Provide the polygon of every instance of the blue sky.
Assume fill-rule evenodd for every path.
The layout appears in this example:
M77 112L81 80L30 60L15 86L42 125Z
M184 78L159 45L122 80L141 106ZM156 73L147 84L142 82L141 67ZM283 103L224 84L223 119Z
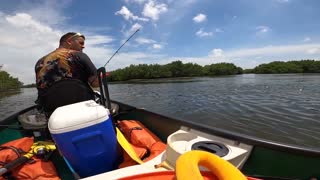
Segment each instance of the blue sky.
M107 67L107 71L125 67L131 64L165 64L177 60L205 65L221 62L230 62L245 69L254 67L260 64L278 60L281 61L307 59L320 59L320 24L318 20L320 16L320 1L316 0L212 0L119 0L115 1L105 0L54 0L48 1L28 0L9 0L1 3L0 12L0 52L2 57L0 63L4 69L24 83L28 84L35 82L34 65L38 59L55 49L58 45L58 41L61 35L69 31L82 32L86 37L86 46L85 51L97 67L102 66L119 46L138 28L141 28L134 38L130 40L112 60Z

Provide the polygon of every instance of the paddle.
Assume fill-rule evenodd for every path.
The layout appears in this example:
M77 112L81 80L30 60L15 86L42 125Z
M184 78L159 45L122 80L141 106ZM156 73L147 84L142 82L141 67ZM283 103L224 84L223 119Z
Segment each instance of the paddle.
M137 155L135 151L132 147L131 145L124 136L120 130L116 127L116 131L117 139L119 143L121 146L132 159L136 162L140 164L143 164L144 163Z
M97 70L99 82L100 90L100 104L102 105L106 108L110 110L110 112L112 112L111 107L111 101L109 95L108 85L106 75L105 77L106 72L105 67L102 67ZM114 126L114 128L116 132L117 140L120 145L123 149L133 160L139 164L142 164L143 162L137 155L135 151L119 129L116 126L116 122L112 114L111 116L112 122ZM102 76L99 75L103 74L102 75Z

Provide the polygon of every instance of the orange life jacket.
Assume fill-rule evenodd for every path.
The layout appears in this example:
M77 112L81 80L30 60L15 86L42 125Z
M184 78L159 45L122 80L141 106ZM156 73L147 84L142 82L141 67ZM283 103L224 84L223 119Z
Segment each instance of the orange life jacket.
M118 126L121 131L132 146L138 156L145 162L146 162L152 159L161 153L166 149L166 144L165 144L155 135L149 130L141 123L139 121L131 120L120 120L122 121L118 122ZM132 160L128 154L124 151L123 156L124 160L123 161L119 166L119 168L121 168L137 164L134 160ZM145 156L148 155L147 157Z
M11 170L11 177L12 175L15 179L32 180L38 180L42 179L47 180L60 180L60 179L57 174L56 170L52 162L50 161L45 162L40 159L33 157L34 162L32 163L26 163ZM13 147L17 149L21 149L22 151L27 152L29 151L34 142L34 139L30 137L25 137L20 139L18 139L4 144L0 146L3 147ZM0 162L4 163L4 164L12 161L18 158L18 154L16 152L9 148L2 148L2 150L0 150ZM4 178L0 176L0 180L4 180ZM2 165L0 165L1 169Z

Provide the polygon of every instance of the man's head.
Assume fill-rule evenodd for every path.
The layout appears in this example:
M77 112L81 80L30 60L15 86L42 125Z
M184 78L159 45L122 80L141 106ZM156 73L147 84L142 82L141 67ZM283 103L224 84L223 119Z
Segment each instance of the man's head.
M60 38L60 43L59 47L63 47L69 49L75 50L78 51L82 51L82 50L84 47L85 36L79 33L73 32L69 32L65 34Z

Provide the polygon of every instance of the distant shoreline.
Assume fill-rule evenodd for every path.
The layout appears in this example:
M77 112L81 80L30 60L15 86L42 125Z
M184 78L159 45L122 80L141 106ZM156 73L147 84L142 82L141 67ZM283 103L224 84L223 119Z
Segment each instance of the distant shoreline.
M12 89L14 88L11 88L7 89L0 89L0 93L13 92L21 91L20 90L20 88L16 88Z
M176 77L162 78L158 78L140 79L131 79L123 81L112 81L107 83L111 84L115 84L130 83L150 83L145 81L152 80L156 80L159 82L149 82L152 83L161 83L162 80L173 80L172 82L174 82L174 80L178 80L185 79L185 80L189 79L198 78L206 78L204 77L210 78L214 78L228 76L243 75L241 74L237 74L233 75L228 75L210 76L201 76L183 77ZM320 77L320 73L273 73L272 75L283 75L288 74L286 75L293 74L305 75L318 74ZM32 86L34 85L29 84L29 85L22 86L21 88L36 88L36 85ZM270 73L263 74L251 73L244 73L242 74L247 74L264 75L270 75L272 74ZM168 81L166 81L167 84ZM184 81L187 82L189 81ZM192 81L191 79L190 81Z

